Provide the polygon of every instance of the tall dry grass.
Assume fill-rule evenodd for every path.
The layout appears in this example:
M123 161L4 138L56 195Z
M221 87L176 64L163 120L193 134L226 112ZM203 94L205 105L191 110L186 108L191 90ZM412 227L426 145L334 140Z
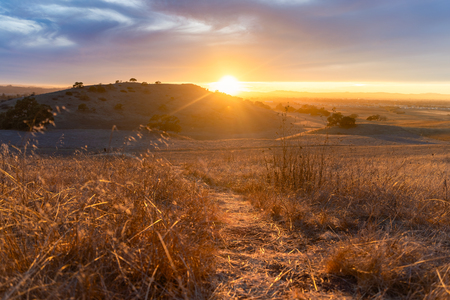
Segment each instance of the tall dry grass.
M325 136L323 142L318 141L314 144L302 144L302 139L281 141L280 146L262 152L257 150L213 153L206 155L196 162L192 160L185 168L185 173L218 187L231 188L245 196L253 205L286 229L302 239L297 242L304 246L303 251L314 251L308 254L313 257L315 249L320 248L326 254L312 268L322 276L316 279L320 291L322 281L324 291L329 292L331 286L338 290L342 286L351 285L351 296L363 298L428 299L450 299L450 202L448 189L450 160L447 147L408 146L360 147L327 145Z
M98 299L207 298L210 293L208 279L214 268L213 258L215 233L214 222L217 217L217 212L206 191L180 177L172 167L163 161L146 156L135 158L102 156L97 157L80 154L73 157L64 158L30 155L2 144L0 161L0 296L4 299L30 298L37 299Z

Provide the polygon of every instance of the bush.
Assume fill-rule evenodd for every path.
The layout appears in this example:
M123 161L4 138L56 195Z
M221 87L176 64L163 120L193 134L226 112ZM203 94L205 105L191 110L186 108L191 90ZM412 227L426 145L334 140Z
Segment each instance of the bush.
M104 97L99 97L98 100L102 101L106 101L108 100Z
M119 103L120 104L116 104L114 107L115 110L122 110L123 108L123 104Z
M10 108L7 112L0 114L0 129L7 129L28 130L32 131L34 127L44 125L42 126L46 126L54 121L52 109L49 105L40 104L36 101L34 97L25 97L25 98L16 102L14 108Z
M352 116L343 116L342 113L338 112L339 113L334 113L330 116L327 119L328 123L327 126L338 126L344 128L348 128L355 127L356 125L356 119L351 117Z
M355 127L356 125L356 119L349 116L344 116L341 120L339 126L343 128L348 128Z
M129 82L130 81L131 82L135 82L138 80L134 78L130 78Z
M127 91L125 90L120 90L120 92L127 93Z
M320 109L313 105L304 104L306 105L302 105L297 111L298 113L309 114L312 116L323 116L328 117L330 114L331 113L324 108L323 107L321 108Z
M83 111L89 110L89 109L85 103L81 103L83 104L78 105L78 110Z
M143 82L141 83L143 86L147 86L149 84L147 82Z
M83 88L84 87L83 82L75 82L75 84L73 84L73 88Z
M69 91L68 90L65 94L69 96L73 95L73 93Z
M179 124L179 119L175 116L170 116L165 114L161 115L156 114L151 117L148 124L147 124L149 128L152 128L164 131L170 131L177 132L177 133L181 131L181 127Z

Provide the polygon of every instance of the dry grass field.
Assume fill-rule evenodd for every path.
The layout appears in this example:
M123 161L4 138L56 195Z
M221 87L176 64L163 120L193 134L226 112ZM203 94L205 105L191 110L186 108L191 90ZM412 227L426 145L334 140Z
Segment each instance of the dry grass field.
M33 135L10 130L0 131L0 296L4 299L245 299L450 299L450 160L447 141L447 115L444 110L407 109L399 114L398 107L349 105L338 109L345 114L358 113L356 128L325 128L323 118L294 113L269 131L258 125L250 133L232 129L232 139L223 139L222 131L213 140L214 127L200 139L192 139L203 132L199 128L180 134L162 135L158 132L76 128L72 129L57 128ZM263 123L265 113L244 103L251 122ZM65 124L74 125L91 113L76 112ZM387 115L386 121L367 121L366 117L373 114ZM221 127L242 115L237 114L223 119ZM143 86L132 88L137 93ZM204 106L205 114L212 106Z
M81 154L68 158L43 157L12 149L3 144L1 149L0 190L0 294L3 299L102 299L205 298L210 292L209 276L214 271L215 235L215 222L219 216L216 208L205 190L185 180L168 164L143 154L140 158L116 157L112 156L90 157Z

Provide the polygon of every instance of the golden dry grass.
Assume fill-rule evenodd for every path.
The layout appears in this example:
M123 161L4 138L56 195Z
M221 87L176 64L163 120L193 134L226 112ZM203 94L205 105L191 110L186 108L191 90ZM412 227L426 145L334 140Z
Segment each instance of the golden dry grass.
M289 292L289 297L301 297L319 298L327 294L363 298L422 299L445 299L450 297L449 283L450 253L449 249L450 227L449 159L447 146L347 147L297 144L294 140L284 146L263 152L255 150L212 153L191 161L185 167L185 173L218 188L227 187L243 194L258 210L262 210L268 218L289 232L287 240L313 259L309 273L314 274L316 282L307 284L298 280L292 283L300 288L295 293ZM295 248L288 248L280 251L291 251Z
M170 165L145 155L139 158L115 157L95 157L82 155L66 158L54 158L29 155L2 145L0 161L0 262L0 294L3 299L31 298L36 299L98 299L207 298L211 291L208 278L214 269L215 237L214 221L217 217L217 212L207 192L180 177Z

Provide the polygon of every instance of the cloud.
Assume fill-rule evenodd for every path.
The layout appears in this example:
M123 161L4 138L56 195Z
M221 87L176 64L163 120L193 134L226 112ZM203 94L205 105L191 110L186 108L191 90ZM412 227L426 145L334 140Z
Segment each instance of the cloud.
M76 64L78 69L99 68L106 71L132 69L141 70L142 74L156 72L173 79L204 80L221 72L236 71L246 80L334 80L382 80L383 76L390 79L427 80L428 78L450 80L449 60L450 41L447 37L450 27L450 3L445 0L388 0L366 1L342 0L142 0L21 0L3 0L0 4L0 54L15 62L10 68L25 69L31 75L33 66L38 69L47 64ZM405 71L416 68L417 72Z

